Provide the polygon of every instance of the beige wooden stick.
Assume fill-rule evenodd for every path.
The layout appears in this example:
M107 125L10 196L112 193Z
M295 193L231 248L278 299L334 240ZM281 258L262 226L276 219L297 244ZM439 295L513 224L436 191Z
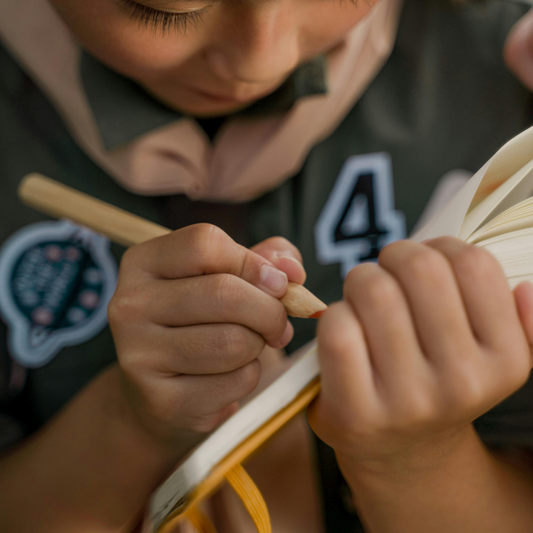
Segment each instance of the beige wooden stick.
M125 211L39 174L33 173L23 178L19 188L19 195L24 203L42 212L55 218L66 218L104 235L114 242L129 247L169 233L168 229Z
M35 173L28 175L23 179L19 188L19 195L24 203L44 213L56 218L66 218L104 235L113 241L127 247L135 245L170 233L169 229L146 220L39 174ZM286 294L281 300L290 316L307 318L312 316L317 317L328 307L301 285L290 283Z

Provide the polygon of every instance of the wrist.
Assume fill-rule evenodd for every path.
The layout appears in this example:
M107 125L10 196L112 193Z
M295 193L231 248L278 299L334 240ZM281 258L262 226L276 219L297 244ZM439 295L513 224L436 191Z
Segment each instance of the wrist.
M466 430L459 432L453 437L441 438L439 445L425 443L426 452L421 457L405 456L400 460L362 462L344 454L339 456L339 464L350 487L358 513L368 530L390 533L403 533L407 531L460 531L466 533L511 531L518 533L533 531L533 516L530 503L533 496L532 478L523 472L500 461L484 446L470 424Z
M115 370L120 396L118 404L125 422L146 439L166 453L170 453L175 458L175 462L188 454L192 449L206 438L209 433L196 431L178 425L167 420L162 420L153 416L146 407L146 403L135 387L131 385L120 369L116 366Z
M100 384L102 390L106 389L108 414L111 438L115 437L122 442L128 438L137 443L140 450L158 458L162 465L168 463L170 469L185 453L166 439L160 434L152 429L149 424L144 421L129 393L128 386L125 382L123 374L118 366L114 366L103 375Z
M342 472L350 484L369 488L374 485L388 484L393 485L403 485L410 482L417 483L422 479L433 476L437 471L446 469L464 455L470 455L474 449L478 449L481 453L484 449L472 425L468 424L464 426L436 434L395 448L395 452L383 454L379 456L361 458L355 454L345 453L336 453L338 462Z

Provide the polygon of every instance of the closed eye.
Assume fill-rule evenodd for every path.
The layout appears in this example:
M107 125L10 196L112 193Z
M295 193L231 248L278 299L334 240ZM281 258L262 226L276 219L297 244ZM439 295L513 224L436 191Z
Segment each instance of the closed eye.
M133 0L119 0L122 10L132 19L144 27L151 29L155 33L166 34L173 30L184 34L188 29L196 27L202 22L203 16L207 10L207 7L196 10L181 12L174 12L158 10L139 3Z

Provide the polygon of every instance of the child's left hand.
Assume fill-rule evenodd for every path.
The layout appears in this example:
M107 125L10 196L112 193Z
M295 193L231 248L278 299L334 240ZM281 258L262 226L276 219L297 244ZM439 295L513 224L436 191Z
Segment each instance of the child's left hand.
M309 411L311 425L320 438L334 448L341 462L387 471L400 471L407 467L425 468L423 461L434 461L436 455L427 453L429 449L442 450L463 432L471 432L470 423L522 386L528 378L531 367L529 344L533 343L533 286L521 283L512 294L497 260L486 251L453 238L440 238L423 244L404 240L387 246L380 255L378 264L368 263L354 268L347 277L344 289L345 301L332 305L320 321L318 329L319 352L322 371L322 392Z

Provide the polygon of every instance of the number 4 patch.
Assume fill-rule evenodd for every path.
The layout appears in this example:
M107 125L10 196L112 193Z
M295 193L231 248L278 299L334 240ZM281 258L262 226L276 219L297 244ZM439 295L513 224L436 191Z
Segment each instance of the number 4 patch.
M404 213L394 209L394 191L390 156L384 152L350 157L345 163L315 227L315 237L318 261L322 264L341 263L341 274L343 279L352 268L362 261L376 260L382 248L393 241L404 238L406 234Z

